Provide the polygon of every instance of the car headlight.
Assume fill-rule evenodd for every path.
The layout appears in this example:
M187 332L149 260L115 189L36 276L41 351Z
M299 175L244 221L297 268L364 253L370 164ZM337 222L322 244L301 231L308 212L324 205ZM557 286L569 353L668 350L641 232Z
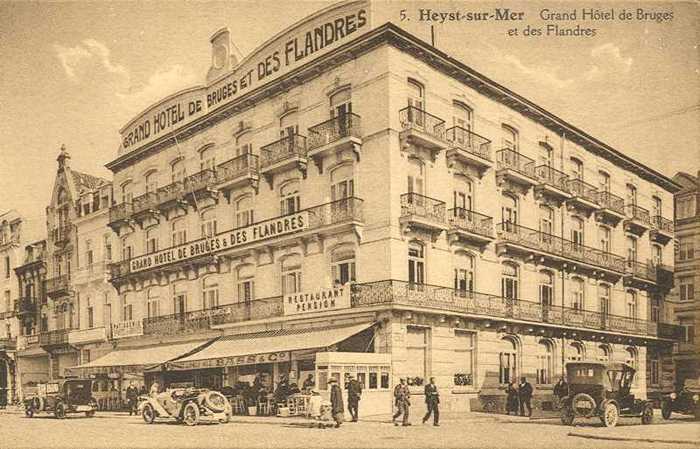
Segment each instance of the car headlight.
M670 398L673 400L675 400L677 397L676 393L671 393Z
M698 402L696 401L700 400L700 395L696 394L692 396L693 400L693 401Z

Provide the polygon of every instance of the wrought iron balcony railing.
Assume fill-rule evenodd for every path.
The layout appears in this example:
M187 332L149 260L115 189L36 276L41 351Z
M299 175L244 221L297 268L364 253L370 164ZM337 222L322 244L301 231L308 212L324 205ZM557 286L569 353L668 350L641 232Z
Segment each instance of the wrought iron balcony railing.
M308 144L309 150L313 150L343 139L343 138L354 137L359 139L362 135L361 122L360 116L353 113L349 113L335 117L309 128Z
M151 210L156 209L158 205L158 194L154 191L150 191L152 192L147 192L133 199L132 206L132 213L137 214Z
M597 204L598 198L598 193L597 188L587 183L580 179L572 179L567 182L567 185L570 191L575 197L580 198L592 203Z
M648 225L651 225L650 212L646 209L641 207L634 204L626 204L625 207L625 211L628 218L641 222Z
M571 241L543 232L508 222L503 222L498 225L498 238L503 241L573 260L622 273L625 271L625 259L620 256Z
M114 223L130 219L133 213L133 206L131 202L124 202L110 207L109 214L109 222Z
M511 170L531 178L536 178L535 169L535 161L530 158L523 155L510 148L505 148L497 151L497 169L500 170L506 169Z
M214 169L208 168L187 177L184 181L184 189L185 193L195 193L204 190L216 188L217 180L217 173Z
M446 130L446 137L452 146L461 150L478 156L486 160L491 161L491 141L488 139L462 127L458 126L454 126Z
M15 300L14 305L14 310L16 314L20 315L24 315L35 314L37 311L37 303L36 298L25 297Z
M46 290L47 294L50 294L68 290L70 283L70 279L69 275L66 274L58 276L46 280Z
M654 228L658 230L672 234L674 231L674 222L659 215L655 216L651 217L651 223Z
M68 344L68 338L69 334L72 329L68 329L51 330L53 331L41 332L39 335L39 344L42 346L52 346L59 345Z
M299 157L303 158L307 156L307 149L306 136L295 134L283 138L267 145L261 147L261 156L260 161L261 169L263 170L273 165L290 159Z
M439 200L412 192L402 194L400 198L401 208L401 217L414 216L427 219L439 223L445 223L446 219L446 206L444 202Z
M548 165L540 165L535 168L535 173L537 178L540 183L549 185L565 192L569 192L568 183L568 175Z
M218 165L216 172L217 172L218 183L225 183L244 176L248 176L257 175L259 167L258 162L258 156L251 153L245 153L230 160Z
M641 262L630 260L625 260L625 274L636 278L643 279L648 281L657 282L657 267L653 263L649 262Z
M177 181L159 188L157 191L158 203L163 204L181 200L185 192L184 185L184 181Z
M211 325L218 325L263 319L273 317L278 317L283 316L284 312L283 307L283 298L280 296L258 299L220 306L211 310Z
M462 208L453 208L448 210L448 220L451 226L456 228L461 229L488 237L493 237L493 218L473 211Z
M65 242L69 240L70 238L71 225L61 225L51 230L51 234L54 242Z
M445 139L445 121L438 117L413 106L409 106L399 111L399 117L400 125L403 130L417 130L430 135L435 138L443 140Z
M624 206L624 200L620 197L607 191L599 191L597 195L597 203L604 209L608 209L618 213L624 215L625 211Z

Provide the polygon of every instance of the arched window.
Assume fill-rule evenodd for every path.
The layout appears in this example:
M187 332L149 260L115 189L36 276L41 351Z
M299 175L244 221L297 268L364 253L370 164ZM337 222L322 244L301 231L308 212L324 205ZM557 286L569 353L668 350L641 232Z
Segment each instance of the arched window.
M280 137L284 138L299 134L298 133L298 114L295 110L284 115L280 119Z
M300 184L298 180L293 180L282 185L279 192L280 198L280 209L281 215L291 214L297 212L301 209L300 200Z
M628 318L637 319L638 317L638 307L637 292L634 290L628 290L625 292L626 300L626 310Z
M214 276L206 276L202 281L202 308L206 310L215 308L219 306L219 289L217 281Z
M334 286L343 285L356 280L356 272L355 251L353 246L345 245L334 250L331 255L331 278L332 276Z
M571 220L571 240L576 251L582 251L585 244L585 236L584 231L585 227L584 222L581 218L574 216Z
M200 151L200 171L207 170L215 170L216 166L215 149L214 145L209 145Z
M417 241L411 241L408 246L408 282L413 286L423 284L425 283L425 268L424 245Z
M555 231L554 226L554 209L546 205L539 205L540 225L540 232L544 234L542 238L551 240L551 236L553 236Z
M604 318L610 313L611 307L611 290L609 285L605 284L600 284L598 287L599 307L599 311Z
M421 111L425 110L424 109L424 88L422 84L417 81L412 79L408 79L407 83L408 93L408 106L413 107Z
M419 159L413 158L408 158L407 192L421 195L425 194L424 188L425 184L424 177L424 164Z
M653 220L656 217L660 217L663 215L662 210L662 202L661 198L655 195L653 196L652 197L652 208L651 215Z
M583 181L584 177L584 173L583 162L576 158L572 157L570 160L570 178L574 180L579 180Z
M147 318L154 318L160 316L160 302L159 289L156 287L152 287L147 290Z
M539 147L539 159L540 165L544 165L546 167L553 167L553 157L554 151L552 147L548 144L544 142L540 142Z
M599 246L600 250L610 254L612 246L611 237L611 231L609 227L602 225L601 224L598 228Z
M512 383L517 383L518 374L519 352L519 346L517 340L509 336L505 336L499 342L499 383L504 384Z
M454 137L456 143L470 145L470 132L472 131L473 115L472 109L458 101L453 101L453 125L456 127L460 127L456 130L462 131L458 129L461 128L465 131L455 133Z
M341 137L342 136L348 135L342 131L347 130L348 120L348 116L352 111L351 92L352 92L350 87L346 87L333 93L330 97L330 118L338 118L338 124Z
M474 197L474 189L472 180L464 176L456 175L454 179L453 204L454 216L462 218L471 221L472 215L466 212L475 210Z
M652 244L651 248L652 250L652 260L654 264L658 266L659 265L663 264L663 251L661 246L656 244Z
M637 204L637 188L632 184L627 184L626 187L626 204L636 206Z
M506 150L517 153L519 150L519 138L517 130L507 125L503 124L502 127L502 148ZM509 157L513 157L511 154Z
M171 165L171 183L179 182L183 181L186 175L186 170L185 163L184 159L181 158L174 161Z
M134 253L133 245L131 243L129 236L125 236L125 237L121 239L122 251L122 261L127 261L133 257Z
M612 358L612 350L610 346L606 344L602 344L604 345L599 345L597 349L597 355L598 361L606 363L611 362Z
M173 313L177 315L183 315L187 312L188 308L187 299L187 287L186 283L182 282L177 283L173 284Z
M575 310L585 310L585 283L583 279L577 277L571 279L571 307Z
M508 299L513 299L517 300L519 296L519 271L518 266L512 263L506 263L502 263L501 294L502 297Z
M627 347L626 350L625 357L626 355L625 363L627 364L636 370L638 370L639 369L638 364L638 353L636 348L632 347Z
M174 246L181 245L187 243L187 239L186 224L184 217L183 219L174 220L171 224L171 245Z
M501 198L502 204L502 215L501 220L504 224L504 230L511 231L515 231L515 227L508 225L512 224L517 225L518 223L518 203L517 199L513 196L508 194L503 194Z
M252 301L255 297L254 285L255 275L255 266L252 264L246 264L241 266L237 270L237 280L238 302L245 303Z
M468 292L473 292L475 287L474 285L475 275L474 271L475 267L475 258L470 254L462 251L455 253L454 280L454 287L460 294L464 295Z
M297 293L301 292L302 286L302 258L296 254L284 258L281 263L282 279L282 287L283 295L286 294Z
M552 383L551 379L554 372L553 342L544 339L539 341L537 355L538 365L536 375L536 384L548 384Z
M610 193L611 187L610 175L606 172L601 169L598 173L598 190L601 192Z
M253 195L247 195L242 197L235 201L235 211L236 227L238 228L248 226L254 223L254 214Z
M551 272L543 270L539 274L540 278L539 285L539 294L540 304L546 307L554 305L554 276Z
M132 295L124 294L122 297L122 321L129 321L133 320L133 312Z
M146 248L146 253L155 253L158 249L158 226L152 226L148 228L147 227L145 236L146 238L145 246Z
M630 267L634 265L637 260L638 250L638 245L637 247L638 242L636 238L631 236L626 236L627 246L627 260Z
M567 360L574 362L583 361L585 358L585 349L584 345L580 342L571 342L567 349Z
M244 132L236 137L235 158L245 154L252 154L251 132Z
M145 174L145 193L155 193L158 188L158 174L157 170L152 170Z
M354 192L353 165L347 164L336 168L331 173L331 201L343 200L354 196Z
M205 238L210 238L214 237L217 233L217 225L216 212L214 208L210 208L201 213L201 237Z
M133 194L132 187L133 189L133 184L131 181L127 181L121 185L121 199L122 203L131 203L133 199Z

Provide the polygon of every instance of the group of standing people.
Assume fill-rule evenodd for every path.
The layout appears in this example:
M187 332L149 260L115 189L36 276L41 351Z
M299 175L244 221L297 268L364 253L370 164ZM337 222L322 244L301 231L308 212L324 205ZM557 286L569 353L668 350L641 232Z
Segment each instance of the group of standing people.
M405 378L401 378L399 383L394 389L394 401L396 409L392 420L395 426L399 425L397 418L402 418L401 426L412 426L409 420L411 403L410 400L410 391ZM423 425L433 416L433 426L439 426L439 406L440 400L438 388L435 383L435 378L431 377L429 383L424 386L424 393L427 411L422 420Z
M330 394L331 412L336 428L340 427L344 421L344 415L345 409L342 395L342 391L335 378L331 378L328 382L330 389ZM359 403L361 399L362 391L362 384L351 375L349 377L346 385L348 410L351 416L351 422L357 422L359 417Z
M529 418L532 414L531 400L533 395L533 386L527 381L526 377L521 377L517 389L514 387L513 383L509 383L506 390L507 395L506 404L506 414L510 415L511 411L515 415L525 416L525 409L527 409L527 415Z
M144 384L139 389L135 386L133 382L130 382L129 386L127 387L126 392L127 405L129 412L129 416L133 415L138 414L137 407L138 401L138 397L142 395L147 395L147 390ZM155 383L156 387L157 389L157 383Z

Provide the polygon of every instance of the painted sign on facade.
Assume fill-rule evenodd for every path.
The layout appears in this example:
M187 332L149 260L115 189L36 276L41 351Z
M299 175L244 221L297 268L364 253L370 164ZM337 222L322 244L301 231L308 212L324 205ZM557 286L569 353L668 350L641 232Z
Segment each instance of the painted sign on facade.
M289 294L285 295L283 299L284 305L284 315L292 315L350 308L350 286L347 284L339 287L324 289L313 292L309 292Z
M112 339L116 339L143 335L143 324L142 320L130 320L111 324Z
M309 228L308 212L303 211L298 213L272 219L222 233L210 238L203 238L195 241L131 259L130 264L130 272L137 272L161 266L194 258L213 254L247 244L269 239L279 236L301 231Z
M255 354L227 357L215 359L201 360L181 362L173 362L174 368L185 369L196 369L207 368L226 367L248 365L282 362L286 362L290 360L290 352L286 351L275 352L263 354Z

